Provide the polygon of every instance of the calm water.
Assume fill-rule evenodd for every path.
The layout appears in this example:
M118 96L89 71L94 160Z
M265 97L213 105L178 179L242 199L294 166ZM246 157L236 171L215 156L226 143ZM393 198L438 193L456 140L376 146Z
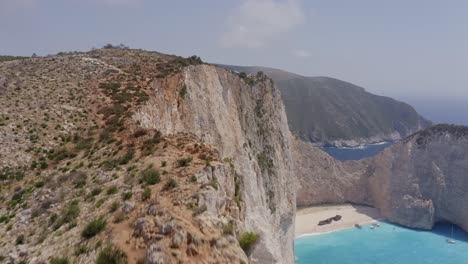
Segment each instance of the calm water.
M365 158L374 156L380 152L387 147L393 144L394 142L389 141L375 144L368 144L362 145L358 147L353 148L343 147L345 148L329 147L322 147L321 149L326 152L333 157L338 160L346 161L347 160L357 160Z
M454 226L454 239L457 244L447 244L446 239L451 236L451 225L438 223L432 231L413 230L387 223L380 222L381 226L374 230L370 229L370 225L366 225L361 229L353 228L321 235L302 237L295 240L296 264L459 264L468 263L468 236L458 227Z

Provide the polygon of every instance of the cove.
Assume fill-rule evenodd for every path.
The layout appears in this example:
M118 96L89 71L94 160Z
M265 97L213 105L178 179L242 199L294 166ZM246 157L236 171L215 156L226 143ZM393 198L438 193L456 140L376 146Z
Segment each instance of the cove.
M296 264L354 264L358 263L367 264L427 264L434 263L455 264L468 263L468 237L461 229L454 225L440 223L435 225L433 230L429 231L417 230L407 228L385 222L378 222L381 226L371 230L371 224L363 225L361 229L355 227L334 232L311 236L304 236L294 239ZM452 237L456 244L449 244L446 240Z

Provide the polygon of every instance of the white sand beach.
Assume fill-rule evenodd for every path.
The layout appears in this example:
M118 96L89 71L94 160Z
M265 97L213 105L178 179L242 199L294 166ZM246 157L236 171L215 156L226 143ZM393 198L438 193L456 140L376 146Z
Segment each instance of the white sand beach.
M378 220L383 220L378 209L372 207L347 204L342 205L337 205L317 206L299 209L298 210L296 215L295 232L295 236L298 237L304 235L311 235L334 231L346 228L354 227L355 224L363 224L372 222ZM339 214L343 217L338 221L334 221L330 224L318 226L318 222L334 216Z

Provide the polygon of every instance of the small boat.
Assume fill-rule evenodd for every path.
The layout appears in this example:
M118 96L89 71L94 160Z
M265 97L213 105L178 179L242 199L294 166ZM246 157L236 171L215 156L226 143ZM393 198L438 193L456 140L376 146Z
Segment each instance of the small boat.
M446 240L447 243L451 244L455 244L456 243L454 239L453 241L453 226L452 224L451 237L451 238Z
M375 228L375 226L371 226L370 229L374 230Z
M358 224L355 224L354 226L359 229L362 229L362 226Z

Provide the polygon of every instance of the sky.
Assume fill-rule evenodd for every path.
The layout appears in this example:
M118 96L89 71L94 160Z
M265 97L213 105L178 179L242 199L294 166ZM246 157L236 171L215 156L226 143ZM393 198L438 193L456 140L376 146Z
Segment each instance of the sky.
M199 55L204 61L238 65L256 65L278 68L308 76L330 76L357 84L374 93L401 98L416 98L420 97L468 99L468 1L464 0L306 0L140 0L0 0L0 54L17 55L44 55L73 50L84 51L110 43L116 44L123 43L133 48L139 48L184 56Z

